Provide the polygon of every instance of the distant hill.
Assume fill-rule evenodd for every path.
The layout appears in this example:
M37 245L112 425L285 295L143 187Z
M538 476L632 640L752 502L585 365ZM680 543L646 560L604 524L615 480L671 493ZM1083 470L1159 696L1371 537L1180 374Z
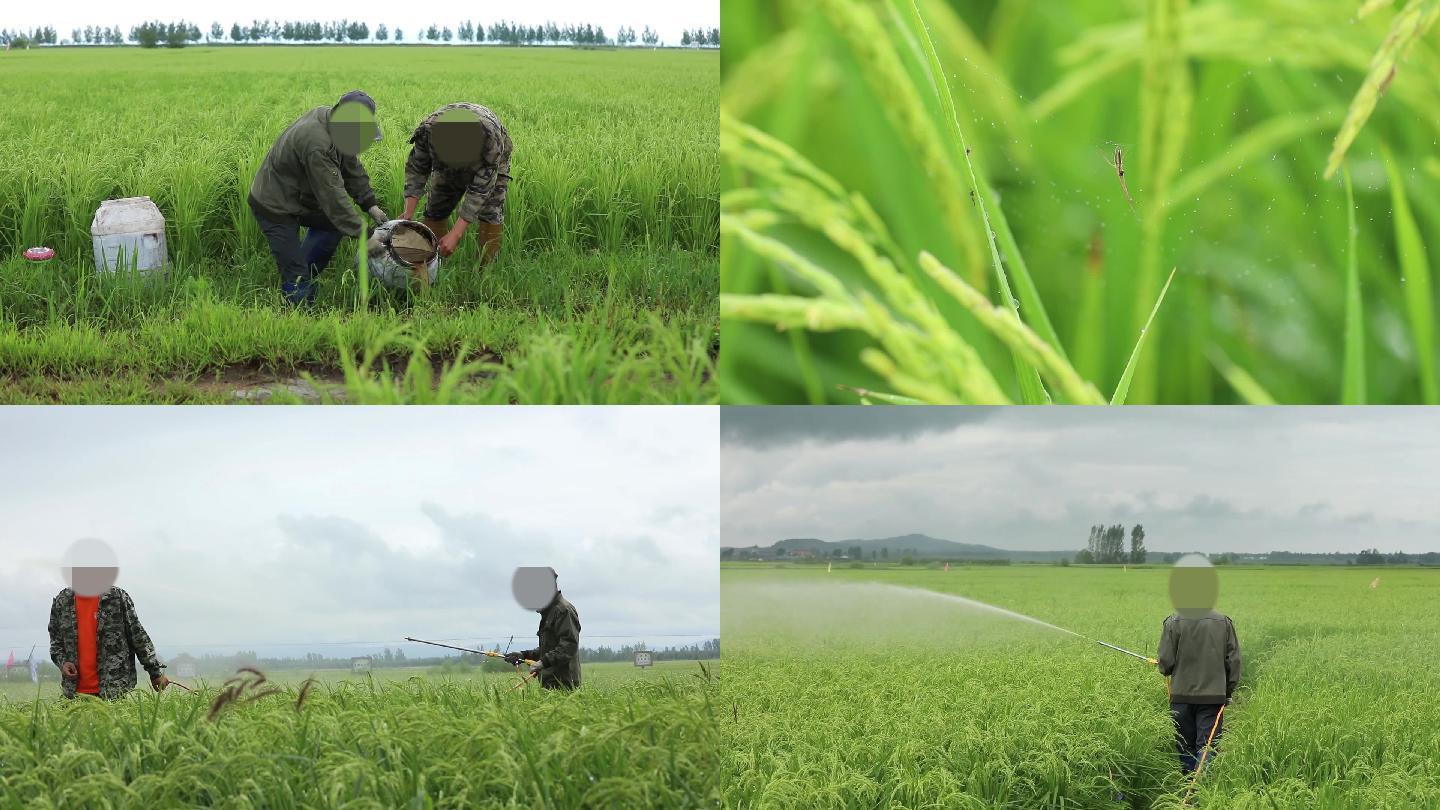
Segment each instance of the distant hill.
M1051 561L1074 556L1074 550L1032 551L1007 550L980 544L965 543L937 538L922 534L909 534L899 536L874 539L855 539L836 541L827 541L814 538L789 538L780 540L768 546L748 547L762 557L804 556L796 552L806 552L815 556L831 556L837 551L843 554L858 546L864 558L870 559L872 551L878 559L885 552L889 559L899 559L907 554L934 559L941 558L986 560L1007 559L1018 561Z

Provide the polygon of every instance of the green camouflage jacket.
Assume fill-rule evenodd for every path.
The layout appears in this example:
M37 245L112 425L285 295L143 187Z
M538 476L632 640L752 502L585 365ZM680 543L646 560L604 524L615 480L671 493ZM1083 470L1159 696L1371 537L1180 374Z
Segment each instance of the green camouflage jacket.
M1199 616L1171 615L1164 620L1158 654L1158 670L1162 675L1171 676L1170 700L1177 703L1222 704L1232 694L1241 676L1241 655L1233 623L1229 617L1214 610Z
M361 234L365 222L350 201L365 209L378 204L367 175L358 157L341 153L335 147L329 129L331 106L322 106L307 112L288 127L275 141L253 179L249 195L250 206L268 220L337 230L346 235Z
M437 184L452 188L466 188L465 198L459 209L459 216L472 224L481 220L481 210L496 188L500 175L508 173L513 145L507 130L493 112L484 106L468 102L459 102L442 106L422 120L410 138L412 146L405 168L404 196L408 198L423 197L433 172ZM430 128L439 116L451 109L465 109L478 116L486 138L479 165L458 168L446 166L438 160L430 143Z
M557 591L555 598L542 612L538 630L539 648L524 651L520 654L526 659L539 660L543 666L540 675L540 684L546 688L572 688L580 686L581 674L579 650L579 635L581 627L577 610Z
M109 700L121 698L137 685L135 662L137 658L152 679L160 675L164 666L158 659L153 643L141 624L131 597L119 587L112 587L101 595L98 606L96 659L99 681L99 697ZM53 600L49 623L50 657L58 668L65 662L78 663L77 621L74 590L65 587ZM62 677L62 687L65 697L72 698L76 695L76 679Z

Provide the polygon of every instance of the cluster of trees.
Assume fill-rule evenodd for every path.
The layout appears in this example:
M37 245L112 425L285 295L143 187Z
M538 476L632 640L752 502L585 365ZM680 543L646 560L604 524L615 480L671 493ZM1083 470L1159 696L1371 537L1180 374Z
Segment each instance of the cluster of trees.
M1358 565L1399 565L1422 564L1433 565L1440 561L1440 554L1430 552L1420 555L1410 555L1398 550L1390 554L1383 554L1375 548L1369 548L1361 551L1356 557L1354 562Z
M612 40L601 26L588 23L560 25L552 22L531 27L503 20L488 26L467 20L455 27L431 25L416 32L416 41L479 43L514 45L633 45L637 43L653 47L661 44L660 34L647 26L639 33L632 27L621 27ZM249 26L232 23L227 34L221 23L213 22L205 38L211 42L255 43L292 42L372 42L372 30L366 23L346 20L297 22L255 19ZM143 47L181 47L202 40L199 26L183 21L169 23L149 22L131 28L127 40ZM69 43L119 45L127 42L119 27L86 26L74 29ZM54 28L37 28L31 33L0 31L0 43L27 44L57 44ZM685 30L681 44L685 46L719 46L719 28ZM393 32L383 23L373 29L373 41L389 42ZM403 29L394 28L392 41L401 42L406 38Z
M235 43L268 41L307 42L333 41L337 42L354 41L364 41L370 39L370 30L367 23L342 20L326 22L286 22L267 20L256 20L249 26L232 23L228 38ZM223 41L222 26L217 22L211 25L211 41Z
M28 47L30 45L56 44L56 30L52 27L39 27L27 32L20 30L13 31L5 30L0 30L0 44L18 48Z
M638 36L633 27L626 27L622 26L617 33L615 40L616 44L622 46L632 45L638 41L647 46L657 46L660 41L659 34L647 26Z
M1088 546L1076 555L1076 562L1083 564L1109 564L1128 563L1137 564L1145 562L1147 554L1144 544L1145 533L1142 525L1136 524L1130 532L1130 548L1127 553L1125 546L1126 531L1123 525L1116 524L1111 526L1097 525L1091 527Z
M718 27L707 30L698 28L692 31L688 30L683 32L681 42L682 46L691 46L700 47L705 46L718 47L720 43L720 35Z
M126 41L126 36L119 26L109 27L92 26L81 29L73 29L71 42L75 44L88 44L121 45Z
M131 29L129 39L144 48L154 48L163 45L172 48L181 48L191 42L198 42L202 36L200 29L194 25L183 21L176 23L164 23L156 21L144 23Z

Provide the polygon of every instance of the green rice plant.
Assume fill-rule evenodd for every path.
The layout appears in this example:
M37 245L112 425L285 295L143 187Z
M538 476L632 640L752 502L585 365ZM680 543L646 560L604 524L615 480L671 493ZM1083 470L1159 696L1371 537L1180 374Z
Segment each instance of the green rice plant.
M774 195L756 194L744 189L725 194L722 231L732 234L745 248L783 268L817 292L818 298L779 294L721 296L721 316L819 332L855 330L870 334L885 350L865 349L860 359L893 388L897 396L925 401L1003 403L1008 400L964 336L952 328L907 276L895 271L908 260L880 254L895 249L893 239L862 196L844 193L836 181L780 143L722 114L722 152L784 189ZM923 251L915 264L921 273L1013 351L1019 375L1053 380L1070 403L1093 404L1105 401L1094 388L1077 374L1054 342L1038 336L1019 316L1016 301L996 306L933 255ZM885 299L883 303L867 291L855 296L837 275L804 255L799 246L766 233L792 218L822 231L831 244L844 250ZM1009 288L995 241L990 243L998 278ZM1141 343L1137 342L1131 364L1140 356ZM772 208L748 208L755 203L768 203ZM1128 387L1129 373L1121 381Z
M1440 404L1440 389L1436 377L1432 299L1429 264L1421 232L1407 199L1405 183L1392 155L1387 148L1383 153L1391 195L1396 244L1408 315L1420 378L1422 394L1425 404Z
M721 128L722 214L830 274L856 302L866 298L942 323L952 337L926 326L924 338L852 326L811 329L792 300L783 329L757 315L756 304L782 298L826 298L766 243L726 226L721 262L722 319L721 400L726 403L855 402L857 389L919 400L976 401L957 392L956 366L978 381L988 377L1007 403L1043 400L1013 348L918 266L926 251L997 305L1018 310L1020 320L1097 389L1113 395L1128 372L1127 403L1338 402L1346 386L1346 329L1350 240L1336 187L1324 179L1330 151L1389 28L1424 20L1378 7L1358 21L1353 0L1233 0L1044 4L1014 0L978 4L946 0L727 0ZM1432 292L1415 289L1400 264L1414 246L1380 218L1357 219L1358 276L1371 329L1362 332L1368 402L1428 401L1422 354L1395 342L1387 325L1433 311ZM1423 78L1440 73L1440 44L1418 34L1365 127L1390 147L1404 178L1413 167L1440 178L1431 147L1440 131L1440 86ZM1372 211L1395 184L1368 138L1347 148L1356 205ZM1434 184L1410 180L1405 194L1421 248L1440 227L1440 192ZM879 355L896 352L881 334L930 366L908 392L896 387ZM934 316L888 296L863 258L867 249L894 266L885 288L912 287ZM1171 267L1179 267L1163 311L1145 328ZM830 219L865 246L858 252L832 238ZM1140 328L1147 345L1131 365ZM836 324L833 306L813 309Z
M434 677L426 670L409 670L408 676L334 680L323 676L301 682L248 672L222 686L199 684L196 692L136 693L117 702L0 697L0 807L49 806L285 808L360 806L460 808L518 807L719 807L719 756L714 714L715 676L692 661L682 666L660 666L643 675L610 671L615 665L591 665L601 676L572 694L512 688L510 675Z
M1346 277L1343 390L1341 399L1343 404L1362 405L1366 403L1366 390L1363 299L1360 286L1356 240L1358 231L1355 221L1355 207L1351 178L1348 170L1343 173L1346 196L1347 230L1349 244Z
M718 701L727 807L1035 807L1274 808L1431 806L1440 801L1440 779L1432 765L1440 712L1426 696L1440 685L1429 651L1440 638L1429 616L1440 606L1433 569L1361 569L1313 566L1233 566L1220 569L1219 606L1235 623L1245 668L1215 753L1193 784L1178 768L1165 684L1154 667L1079 638L945 599L951 594L1013 611L1152 656L1170 603L1167 566L1000 566L871 564L828 570L822 563L726 563L721 568L722 628L727 646Z

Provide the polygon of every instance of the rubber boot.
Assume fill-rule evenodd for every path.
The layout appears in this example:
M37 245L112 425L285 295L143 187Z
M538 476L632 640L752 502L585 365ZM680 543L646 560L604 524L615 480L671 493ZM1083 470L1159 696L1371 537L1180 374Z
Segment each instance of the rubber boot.
M448 219L436 219L422 218L420 221L435 235L438 245L438 240L446 235L449 231Z
M483 267L489 264L497 257L501 247L503 224L482 222L477 224L477 239L480 243L481 251L480 265Z

